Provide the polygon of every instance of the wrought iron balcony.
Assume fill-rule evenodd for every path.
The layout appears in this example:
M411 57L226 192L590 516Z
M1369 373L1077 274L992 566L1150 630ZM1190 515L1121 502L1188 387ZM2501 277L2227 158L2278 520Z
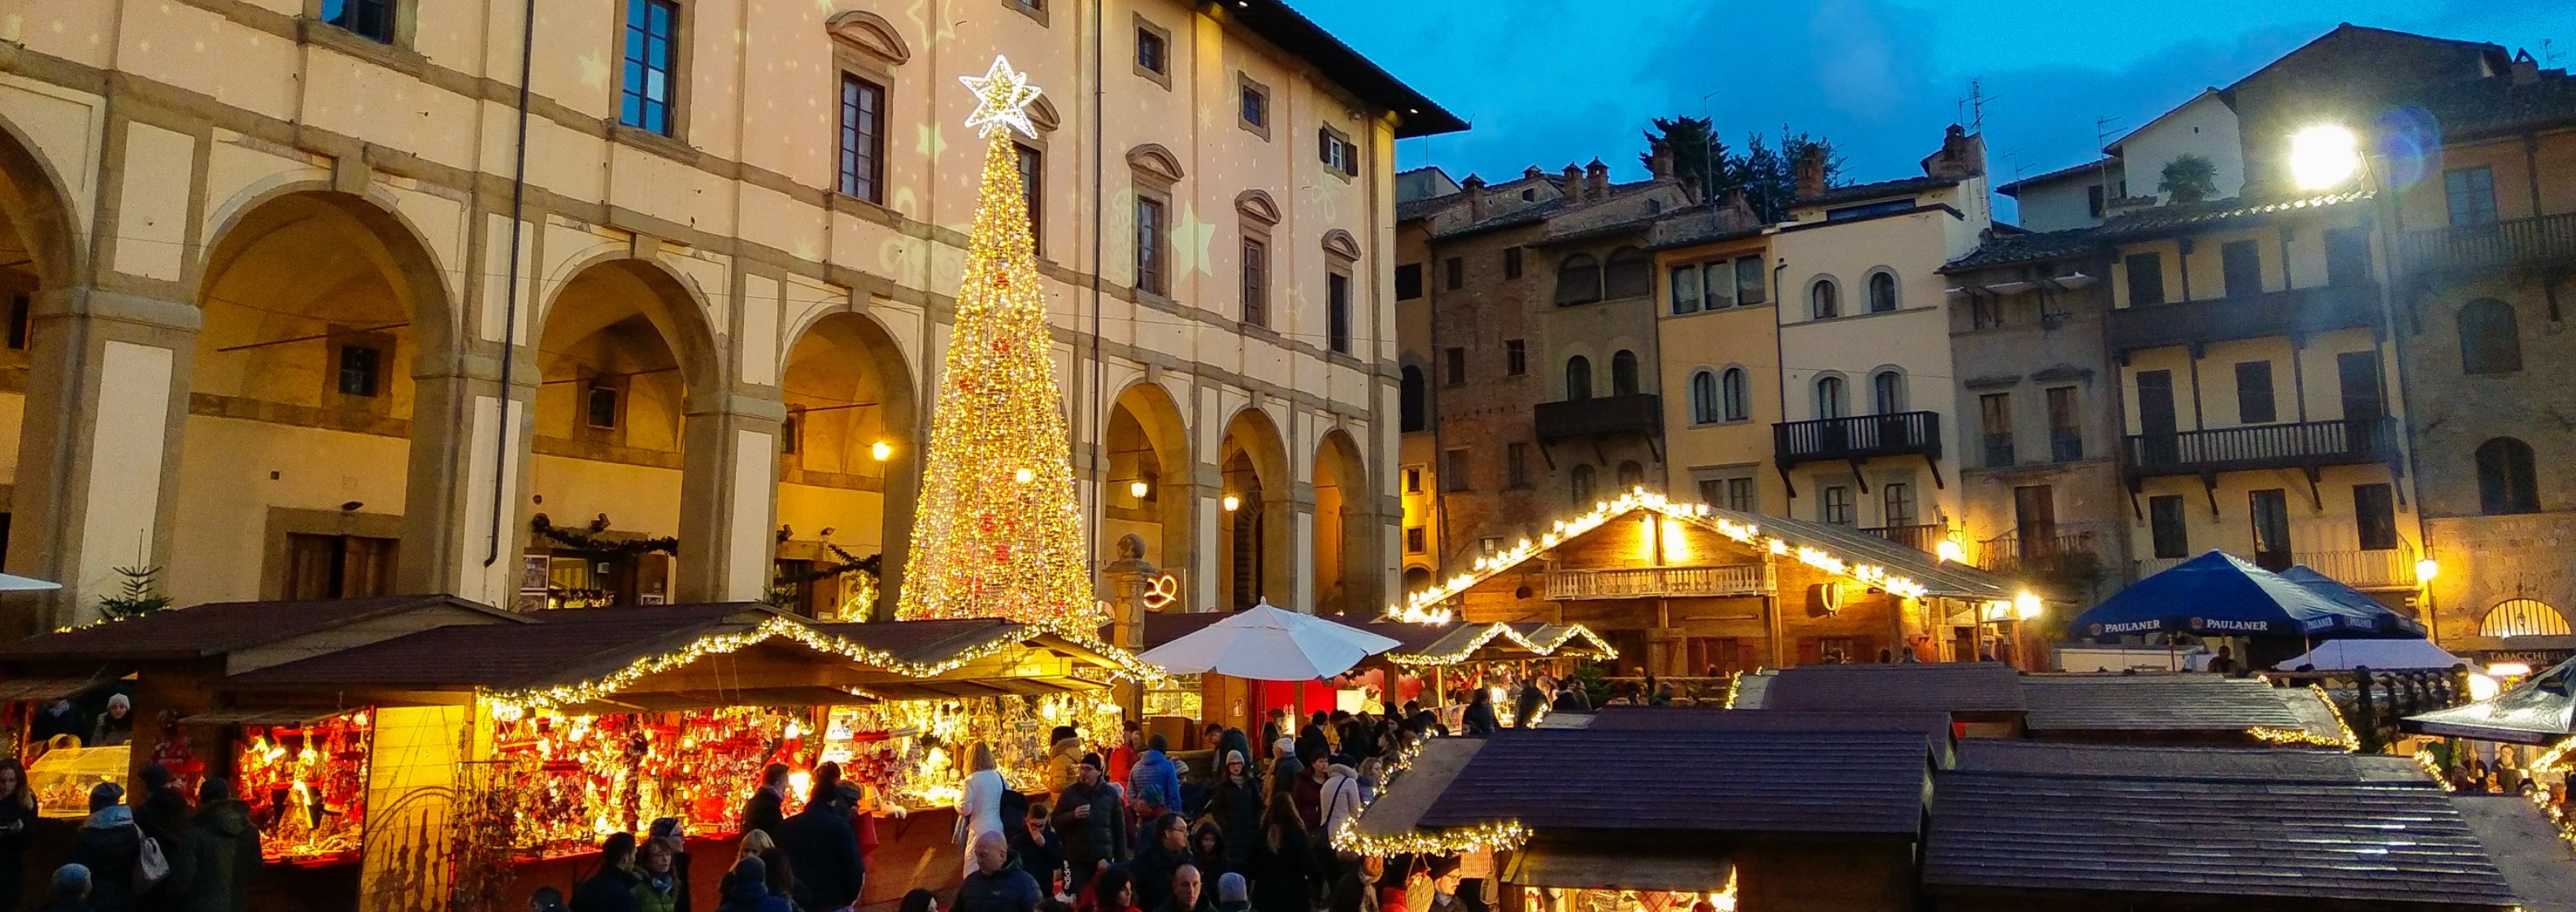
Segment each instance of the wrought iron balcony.
M2048 535L2024 536L2017 530L1983 541L1976 558L1976 564L1980 569L1997 574L2013 574L2027 571L2044 572L2090 556L2099 557L2101 536L2090 530L2058 531Z
M1566 600L1758 595L1771 594L1776 584L1770 564L1741 564L1691 567L1655 567L1558 571L1547 574L1547 599Z
M1921 455L1937 459L1942 453L1940 414L1928 410L1887 414L1775 423L1775 458L1782 468L1809 461L1854 460L1884 456Z
M2258 425L2224 429L2127 436L2124 442L2124 469L2131 478L2274 468L2298 468L2383 462L2395 457L2394 421L2383 418Z
M2159 347L2376 326L2379 312L2377 283L2343 284L2171 303L2111 309L2106 324L2106 337L2113 354Z
M1537 404L1534 411L1535 433L1544 441L1584 436L1624 433L1660 434L1661 416L1659 397L1653 394L1629 394Z
M2457 226L2407 232L2399 241L2399 256L2406 269L2414 272L2505 267L2576 258L2576 213L2563 213L2477 225Z
M1901 545L1928 553L1936 553L1939 541L1948 534L1948 527L1943 524L1909 524L1878 527L1864 527L1859 530L1880 537Z

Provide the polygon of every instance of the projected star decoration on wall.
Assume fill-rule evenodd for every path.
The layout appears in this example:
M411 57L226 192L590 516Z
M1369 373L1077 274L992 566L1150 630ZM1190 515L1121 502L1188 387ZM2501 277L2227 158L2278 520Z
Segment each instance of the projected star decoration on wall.
M1008 128L1033 138L1036 131L1025 107L1037 99L1042 90L1027 84L1027 74L1012 69L1006 58L998 55L985 76L961 76L959 80L979 97L979 106L965 122L967 127L989 137L996 131Z

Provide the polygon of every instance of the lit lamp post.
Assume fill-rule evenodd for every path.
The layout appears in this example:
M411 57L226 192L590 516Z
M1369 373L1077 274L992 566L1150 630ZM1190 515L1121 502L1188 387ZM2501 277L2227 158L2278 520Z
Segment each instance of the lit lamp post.
M2428 633L2434 642L2439 643L2438 618L2435 608L2434 592L2430 586L2439 573L2439 565L2435 558L2431 556L2428 549L2427 555L2416 563L2415 570L2420 590L2420 602L2428 628Z

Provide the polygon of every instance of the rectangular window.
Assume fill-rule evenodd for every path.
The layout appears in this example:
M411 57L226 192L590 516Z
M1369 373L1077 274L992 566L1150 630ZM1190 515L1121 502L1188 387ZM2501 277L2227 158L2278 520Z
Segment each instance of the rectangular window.
M2369 283L2372 279L2371 229L2367 227L2330 228L2324 233L2328 284L2335 287L2350 287Z
M2048 485L2032 485L2014 487L2015 531L2020 540L2019 545L2025 555L2052 553L2056 542L2056 519L2054 509L2053 487Z
M2390 550L2399 547L2399 541L2392 484L2380 483L2353 486L2354 506L2358 530L2358 545L2363 550Z
M1319 160L1332 169L1351 176L1358 175L1358 148L1331 127L1320 127L1318 133Z
M882 204L882 167L884 159L883 103L885 90L879 85L851 74L843 74L841 87L838 190L845 195ZM1027 163L1021 162L1026 182Z
M2081 405L2077 387L2052 387L2046 391L2051 435L2052 461L2063 462L2082 459L2084 454L2081 430Z
M1882 517L1884 526L1895 527L1916 525L1918 519L1913 491L1910 483L1882 483Z
M1241 116L1246 125L1258 128L1267 126L1267 95L1258 86L1247 84L1241 87Z
M2003 327L2005 322L2004 315L2005 309L2003 303L1998 297L1980 294L1971 298L1971 309L1972 329L1991 329Z
M1521 278L1523 268L1523 248L1516 246L1505 248L1503 255L1504 278L1508 280Z
M29 349L32 324L32 297L26 293L11 296L6 340L8 349L23 350Z
M1464 280L1463 265L1463 257L1449 257L1444 262L1444 290L1456 291L1462 289Z
M1765 304L1767 286L1762 257L1749 256L1736 259L1736 300L1739 307Z
M1440 485L1444 491L1463 491L1470 490L1470 450L1462 448L1444 451L1440 475Z
M801 447L804 411L800 409L791 409L781 425L780 434L781 453L785 455L793 455L798 453Z
M1398 300L1410 300L1422 297L1422 263L1399 264L1394 273L1395 293Z
M1329 350L1334 353L1349 354L1352 349L1352 333L1350 303L1350 277L1339 273L1330 273L1327 279L1327 338Z
M2099 184L2087 186L2088 210L2091 217L2100 218L2105 212L2106 195L2104 186Z
M374 597L392 593L398 541L394 539L351 536L288 533L286 577L281 593L284 600L306 600Z
M2467 226L2491 224L2499 220L2492 170L2484 166L2446 171L2444 177L2449 220L2452 226Z
M1824 487L1822 491L1820 519L1828 524L1851 525L1855 523L1851 488L1837 485Z
M1671 312L1676 315L1695 313L1702 309L1702 296L1699 282L1701 271L1697 266L1683 266L1669 270Z
M2160 253L2140 253L2128 255L2125 259L2129 306L2140 306L2160 304L2166 302Z
M1253 326L1267 326L1266 310L1268 261L1266 243L1258 238L1246 237L1242 245L1242 321Z
M1417 494L1422 492L1421 471L1420 467L1408 466L1403 469L1404 493Z
M602 429L613 429L617 427L621 413L622 396L618 388L602 385L593 385L588 388L586 398L586 420L590 427Z
M1023 201L1029 220L1033 248L1039 257L1043 257L1043 152L1023 144L1015 144L1018 168L1022 184Z
M1754 479L1748 477L1727 479L1726 484L1725 500L1722 502L1726 509L1747 513L1755 512L1757 506Z
M679 8L675 0L628 0L620 117L620 124L665 135L671 134L670 104L675 76Z
M1138 290L1154 294L1167 294L1163 271L1162 241L1164 234L1164 204L1158 200L1141 196L1136 199L1135 214L1135 250L1136 272L1135 285Z
M1139 27L1136 38L1136 66L1158 74L1167 72L1167 39L1159 32Z
M394 0L323 0L322 19L332 25L379 43L392 44L395 38Z
M1700 277L1697 283L1701 294L1702 308L1706 310L1716 310L1733 306L1737 290L1732 261L1723 260L1699 266Z
M2343 352L2337 355L2339 394L2344 420L2377 424L2386 414L2381 398L2380 364L2377 351Z
M2185 512L2185 499L2177 494L2149 497L2149 508L2153 554L2158 559L2176 559L2190 556Z
M1529 444L1524 442L1514 442L1507 445L1507 485L1514 488L1524 488L1530 486L1529 459Z
M1722 506L1721 499L1724 495L1724 490L1727 479L1702 479L1697 482L1698 494L1702 502L1714 506Z
M1407 528L1405 532L1406 554L1423 554L1427 552L1427 528L1419 526Z
M1464 347L1448 347L1444 351L1445 382L1451 386L1466 383L1466 353Z
M2266 361L2241 362L2235 365L2235 372L2240 423L2247 424L2269 423L2277 420L2277 407L2273 389L2272 362Z
M2006 467L2015 463L2013 426L2009 393L1981 394L1979 401L1984 443L1984 465L1988 467Z
M2267 570L2280 571L2288 568L2295 562L2291 541L2286 489L2265 489L2248 492L2255 563Z
M340 393L347 396L373 397L378 395L382 350L375 347L360 345L343 345L340 349L340 360L337 385Z
M1524 341L1519 339L1506 340L1506 358L1507 376L1521 376L1527 374L1527 361Z
M2251 296L2262 292L2259 246L2256 241L2248 239L2227 242L2221 246L2223 293L2229 297Z

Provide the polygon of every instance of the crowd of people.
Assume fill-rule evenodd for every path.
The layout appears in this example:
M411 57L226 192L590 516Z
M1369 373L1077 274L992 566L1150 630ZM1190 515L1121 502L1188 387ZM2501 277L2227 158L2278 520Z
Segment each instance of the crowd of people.
M244 802L234 799L229 781L218 776L200 782L193 806L169 769L154 763L138 772L141 790L131 796L115 782L101 782L88 793L89 811L78 831L70 862L52 872L41 912L244 912L249 906L249 884L262 863L260 836ZM37 820L36 805L25 770L16 760L0 760L0 912L14 912L22 894L21 872Z

